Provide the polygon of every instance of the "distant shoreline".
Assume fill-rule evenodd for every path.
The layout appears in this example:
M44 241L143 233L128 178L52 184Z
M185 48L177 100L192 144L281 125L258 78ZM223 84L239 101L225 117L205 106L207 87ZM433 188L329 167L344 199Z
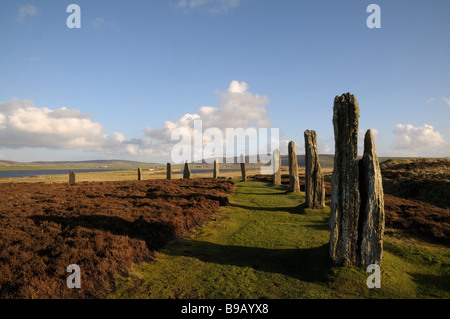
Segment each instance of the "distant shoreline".
M48 175L61 175L68 174L70 170L74 171L77 173L92 173L97 172L120 171L125 171L129 169L40 169L38 170L0 170L0 178L17 178L28 177Z

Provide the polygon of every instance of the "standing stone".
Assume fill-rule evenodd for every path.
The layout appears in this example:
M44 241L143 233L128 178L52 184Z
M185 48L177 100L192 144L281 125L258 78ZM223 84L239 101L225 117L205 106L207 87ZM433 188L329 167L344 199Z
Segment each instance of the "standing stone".
M288 145L289 170L289 190L295 193L301 192L300 191L298 172L298 162L295 147L295 143L291 140Z
M376 264L381 265L382 257L385 216L384 207L384 196L382 182L382 178L372 133L369 129L365 134L364 145L364 151L363 158L359 161L360 193L361 202L359 220L359 232L360 262L362 266L367 266L371 264Z
M76 175L74 171L69 171L69 183L71 184L75 184L76 182Z
M214 161L214 167L213 174L213 178L218 178L219 176L219 163L217 159L215 160Z
M357 154L358 150L357 143L358 135L359 105L354 95L347 93L340 96L336 96L334 101L333 118L335 145L334 170L332 176L331 213L330 214L330 257L336 265L347 266L355 265L357 261L358 220L360 205L358 159Z
M183 175L183 179L190 179L191 177L191 172L190 167L188 162L186 161L184 168Z
M241 153L241 160L240 164L241 170L242 179L243 181L247 181L247 176L246 167L245 158Z
M274 171L273 178L274 176L273 185L278 186L276 185L281 185L281 158L279 149L275 149L273 153L273 163Z
M317 136L314 130L307 130L304 132L305 144L305 192L306 204L308 208L317 209L321 209L325 207L325 199L324 178L321 172L321 167L319 161L317 142Z
M140 168L138 168L138 180L141 181L142 179L142 169Z
M172 178L172 165L171 163L167 163L167 174L166 176L167 180L171 180Z

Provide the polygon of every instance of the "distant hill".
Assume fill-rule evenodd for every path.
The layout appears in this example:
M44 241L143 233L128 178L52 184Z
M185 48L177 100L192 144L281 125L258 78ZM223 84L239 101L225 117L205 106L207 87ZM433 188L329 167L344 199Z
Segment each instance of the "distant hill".
M334 164L334 155L328 154L324 154L320 155L319 153L319 158L320 164L322 168L333 168ZM299 167L305 167L305 155L297 155L297 158ZM283 155L282 154L281 159L282 166L288 166L289 164L289 159L288 155Z
M323 155L319 155L319 160L322 168L333 168L334 164L334 155L330 154L321 154ZM298 163L300 167L304 167L305 165L305 155L297 155ZM288 164L289 160L288 155L281 155L281 165L284 166L288 166ZM224 158L223 157L222 162L231 163L237 163L237 157L233 157L235 158ZM246 163L249 163L249 156L246 156ZM260 163L260 161L259 156L257 157L258 163ZM203 164L207 163L204 159Z
M133 169L137 167L148 168L158 166L165 166L165 163L152 163L137 161L114 159L109 160L96 160L74 161L44 161L20 162L5 160L0 160L0 167L8 167L8 169L36 169L36 166L44 168L42 169L59 167L64 168L120 168ZM333 168L334 164L334 154L319 154L320 165L324 168ZM388 160L411 160L414 158L397 157L399 158L389 157L379 157L379 162L381 163ZM305 167L305 155L297 155L299 167ZM232 158L223 158L222 163L237 163L237 157ZM282 166L288 166L288 155L282 155L281 158ZM249 163L249 157L246 155L246 162ZM259 156L258 157L258 163L260 163ZM204 159L203 164L207 163Z
M319 160L322 168L334 168L334 154L319 154ZM401 157L378 157L380 163L385 161L394 160L412 160L415 158ZM299 167L305 167L305 154L301 155L297 155L297 158ZM289 159L287 155L281 155L281 160L282 166L288 166ZM233 158L227 158L227 162L233 161ZM249 163L249 158L250 157L246 156L246 162ZM237 163L237 157L235 157L233 162ZM258 156L258 164L259 162L259 158ZM225 161L225 158L222 159Z
M145 169L157 166L161 166L161 164L140 162L139 161L119 160L114 159L110 160L96 160L74 161L45 161L23 162L4 161L0 161L0 167L7 170L53 169L96 169L100 168L111 169L134 169L138 167Z
M4 160L0 160L0 166L7 166L17 164L17 162Z
M156 164L154 163L149 163L136 161L122 160L118 160L112 159L114 160L96 160L74 161L37 161L31 162L31 164L35 164L46 165L50 164L53 165L58 165L77 164L87 164L108 165L119 165L124 164L128 165L149 164Z

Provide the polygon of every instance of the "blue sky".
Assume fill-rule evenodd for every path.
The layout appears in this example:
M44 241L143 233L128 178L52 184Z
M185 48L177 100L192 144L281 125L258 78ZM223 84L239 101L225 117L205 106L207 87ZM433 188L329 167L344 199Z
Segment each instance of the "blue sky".
M202 119L206 127L266 126L280 129L282 152L289 140L295 141L300 154L304 153L303 131L314 128L318 135L319 153L334 153L332 114L334 96L352 92L359 101L361 137L367 128L374 129L378 156L406 156L441 157L450 155L450 4L449 0L387 1L214 0L92 1L21 0L0 2L0 159L21 161L106 159L117 158L154 162L170 161L170 134L174 127L191 126L193 118ZM66 7L73 2L81 7L81 29L68 29ZM373 2L381 7L381 29L368 29L366 7Z

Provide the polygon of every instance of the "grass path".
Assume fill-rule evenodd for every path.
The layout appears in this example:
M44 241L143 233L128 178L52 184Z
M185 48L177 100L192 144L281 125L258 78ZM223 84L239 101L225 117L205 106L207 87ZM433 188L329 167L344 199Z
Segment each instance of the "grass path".
M401 237L390 236L386 238L381 280L382 289L367 289L366 280L369 274L363 269L355 267L348 268L332 267L328 257L329 229L328 225L329 209L315 210L304 209L304 193L297 194L287 193L283 187L275 187L263 182L237 182L236 189L230 200L230 205L223 207L219 215L189 238L173 242L155 256L152 262L134 265L129 276L116 279L114 290L108 292L106 298L227 298L231 299L240 298L444 298L450 298L450 248Z

